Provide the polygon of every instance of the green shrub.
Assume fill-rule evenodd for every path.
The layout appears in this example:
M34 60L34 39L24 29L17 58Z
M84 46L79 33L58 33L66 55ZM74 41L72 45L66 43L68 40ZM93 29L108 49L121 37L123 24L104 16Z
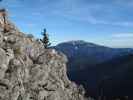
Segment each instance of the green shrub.
M26 34L27 38L34 38L33 34L27 34L27 36Z
M16 47L14 50L14 54L17 55L21 55L22 54L21 49L20 47Z

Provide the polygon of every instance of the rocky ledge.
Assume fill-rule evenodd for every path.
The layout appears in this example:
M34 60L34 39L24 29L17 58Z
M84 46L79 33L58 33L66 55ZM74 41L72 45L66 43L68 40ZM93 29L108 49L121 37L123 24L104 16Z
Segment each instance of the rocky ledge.
M32 37L30 37L19 31L14 25L10 23L11 28L8 32L4 33L2 27L0 27L0 100L86 100L84 97L84 90L83 88L78 86L74 83L69 80L66 74L66 66L67 60L66 56L59 52L53 49L45 49L43 48L43 44L39 41Z

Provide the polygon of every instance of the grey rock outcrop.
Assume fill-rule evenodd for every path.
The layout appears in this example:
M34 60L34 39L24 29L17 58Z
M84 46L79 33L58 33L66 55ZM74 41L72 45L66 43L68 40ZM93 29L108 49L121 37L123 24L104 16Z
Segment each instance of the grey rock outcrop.
M84 95L84 90L83 88L79 88L76 84L70 81L69 80L66 74L66 66L67 58L62 53L58 52L53 49L44 49L42 43L33 38L26 37L26 35L21 32L13 25L11 31L4 33L0 30L0 100L86 100L83 95Z

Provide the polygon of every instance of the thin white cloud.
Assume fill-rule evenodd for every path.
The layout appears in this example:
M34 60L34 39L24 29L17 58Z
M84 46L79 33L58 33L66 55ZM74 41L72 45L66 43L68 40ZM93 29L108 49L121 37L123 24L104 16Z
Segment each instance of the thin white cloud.
M36 16L41 16L43 14L40 12L34 12L32 13L31 14L31 15Z
M105 18L107 14L104 12L108 12L111 10L107 7L104 7L107 5L95 3L96 4L84 4L82 5L79 1L81 0L72 0L74 1L70 0L57 0L57 2L49 5L46 5L45 10L49 11L49 16L51 13L51 16L55 16L64 17L64 18L69 20L70 19L72 20L83 21L87 22L91 24L98 24L111 25L115 26L132 27L133 25L133 21L129 21L131 22L124 20L126 21L121 21L115 20L117 21L112 21L108 18L109 19L104 19L104 16ZM99 19L99 15L94 15L93 13L96 12L103 13L103 18ZM111 13L109 13L111 17L112 16L116 16ZM122 0L122 2L125 2L125 0ZM119 16L119 15L117 16L118 18ZM38 13L37 15L39 15ZM49 9L50 8L52 9ZM105 9L106 8L108 9ZM117 9L116 10L117 12ZM36 13L35 14L36 16Z
M119 22L114 22L110 23L110 24L118 26L122 26L131 27L133 26L133 22L123 21Z
M115 38L133 38L133 33L115 33L117 34L112 34L112 37Z
M54 1L53 0L50 2L47 3L47 0L36 0L36 2L38 2L38 3L35 3L36 5L33 4L33 8L31 6L32 6L32 4L30 4L30 6L33 9L33 12L30 14L34 16L47 16L47 15L51 15L52 16L64 17L65 19L68 19L68 20L70 19L75 21L83 21L89 23L89 24L99 24L99 25L113 25L113 26L124 26L124 27L132 27L133 26L133 21L118 21L117 19L116 21L111 21L111 19L108 18L106 19L106 18L103 18L107 16L106 12L109 12L110 8L108 7L109 6L101 3L97 3L98 2L91 4L88 3L86 4L84 3L84 4L82 4L83 2L82 0L56 0ZM25 5L21 4L22 2L20 2L20 0L5 0L4 4L7 5L9 8L19 8L19 7L22 7ZM129 4L133 2L133 0L112 0L112 2L111 3L116 3L116 4L124 4L128 6L128 4ZM102 18L99 18L99 15L98 14L97 15L94 15L94 11L96 13L98 12L98 13L102 13L104 16ZM113 15L112 13L109 13L110 14L110 16L120 17L119 15L116 16L116 15ZM117 11L117 9L115 10L114 8L113 11L115 12L115 11ZM43 14L43 13L48 12L48 14ZM39 7L36 9L37 5L39 5ZM47 4L45 4L46 2ZM34 7L35 5L36 7ZM27 16L29 16L28 14ZM35 2L35 0L34 1Z
M27 26L29 28L35 28L36 26L36 24L30 23L26 23L25 26Z
M1 7L8 9L14 9L23 8L25 6L19 1L21 0L3 0L0 4Z
M133 7L133 0L115 0L114 2L119 5L121 6L128 7Z

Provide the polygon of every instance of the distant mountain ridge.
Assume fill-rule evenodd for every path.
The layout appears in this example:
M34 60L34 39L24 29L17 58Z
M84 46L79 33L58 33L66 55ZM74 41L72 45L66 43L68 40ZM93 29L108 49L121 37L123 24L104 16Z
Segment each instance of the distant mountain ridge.
M96 64L104 62L114 58L120 56L126 55L130 53L133 53L133 49L128 48L122 49L124 48L112 48L99 45L92 43L86 42L82 40L78 40L76 41L70 41L61 43L54 47L57 50L62 52L68 57L69 61L68 66L68 70L75 70L84 69L84 67L90 67L96 65Z
M133 72L132 68L133 64L133 49L131 48L111 48L95 44L79 40L77 41L72 41L61 43L54 47L55 49L64 53L68 58L68 72L67 72L70 79L70 80L74 81L79 84L83 84L86 90L87 90L87 94L94 96L98 95L99 87L103 79L105 82L101 85L103 86L105 95L124 95L124 92L125 94L128 89L129 90L126 95L131 95L132 91L130 94L131 89L133 89L128 80L128 82L125 81L125 78L122 77L130 78L130 80L133 80ZM118 83L122 83L120 82L124 83L118 87ZM122 89L125 90L127 90L126 91L122 91ZM113 90L111 90L109 89L113 88ZM118 92L115 92L115 88L116 90ZM133 81L130 82L133 83ZM111 86L113 85L114 87ZM110 79L111 77L111 81Z

